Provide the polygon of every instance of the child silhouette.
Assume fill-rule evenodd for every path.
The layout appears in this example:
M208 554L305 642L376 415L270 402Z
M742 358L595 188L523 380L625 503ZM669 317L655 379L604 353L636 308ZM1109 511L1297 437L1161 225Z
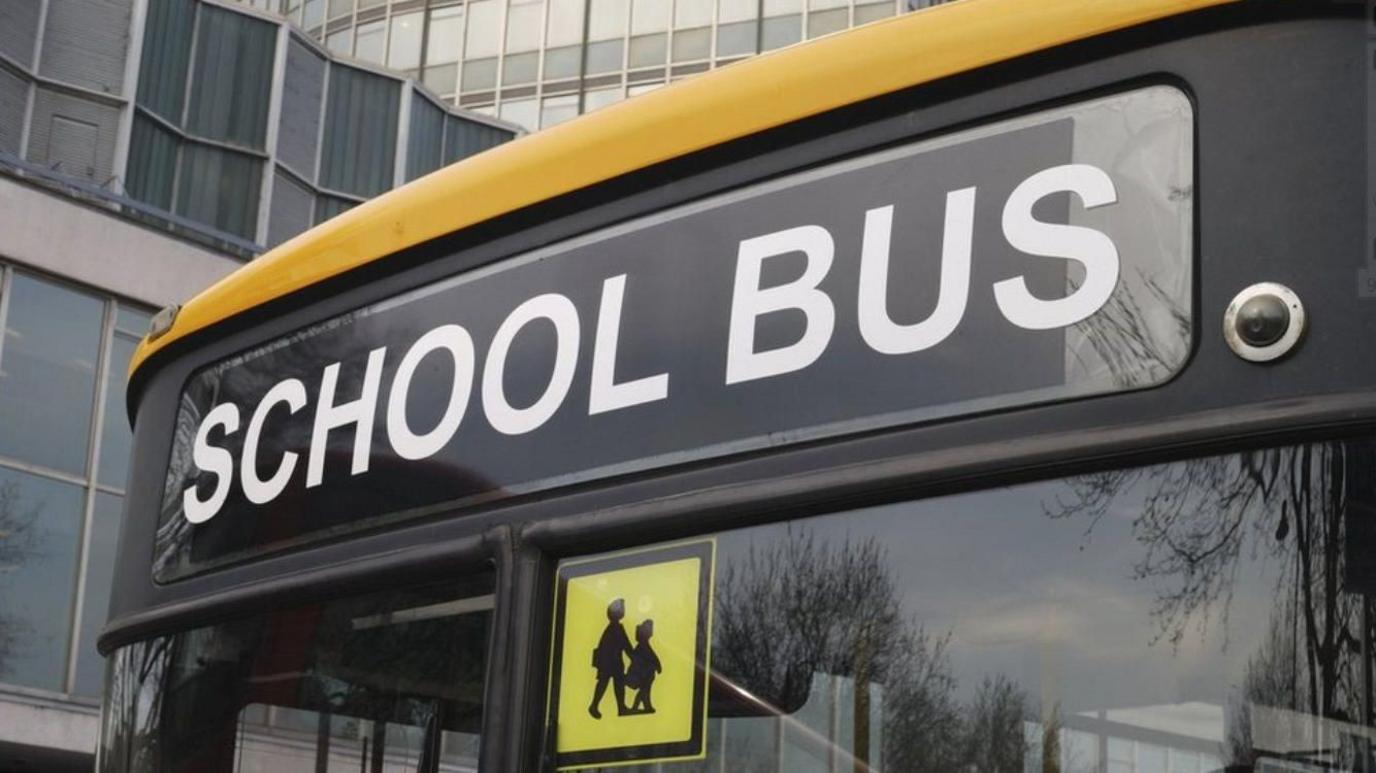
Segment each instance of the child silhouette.
M627 714L624 689L625 677L625 663L622 656L631 654L632 649L621 621L625 614L624 600L619 598L612 601L607 608L608 624L601 636L598 644L592 653L592 666L596 669L597 675L593 698L588 710L593 718L601 720L600 705L609 681L612 683L619 716Z
M653 620L647 619L634 628L637 643L630 655L630 664L625 677L626 684L638 692L630 709L631 713L655 713L651 697L651 689L657 674L662 671L661 663L650 644L653 633Z

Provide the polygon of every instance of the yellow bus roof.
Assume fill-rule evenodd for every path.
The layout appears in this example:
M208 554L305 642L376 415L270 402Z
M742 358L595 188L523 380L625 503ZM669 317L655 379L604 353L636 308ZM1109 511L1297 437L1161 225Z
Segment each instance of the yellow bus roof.
M130 374L168 344L259 305L431 239L648 166L850 104L1020 56L1144 23L1237 0L961 0L892 18L757 57L674 84L473 156L362 204L282 244L209 287L184 305L169 330L154 340L142 340L130 363Z

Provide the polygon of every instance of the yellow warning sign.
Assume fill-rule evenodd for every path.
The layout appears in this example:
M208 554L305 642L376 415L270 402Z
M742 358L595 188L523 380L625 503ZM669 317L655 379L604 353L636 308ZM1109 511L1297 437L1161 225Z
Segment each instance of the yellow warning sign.
M563 769L703 758L706 747L706 711L714 541L704 540L562 563L558 569L550 696L550 722L555 726L556 767Z

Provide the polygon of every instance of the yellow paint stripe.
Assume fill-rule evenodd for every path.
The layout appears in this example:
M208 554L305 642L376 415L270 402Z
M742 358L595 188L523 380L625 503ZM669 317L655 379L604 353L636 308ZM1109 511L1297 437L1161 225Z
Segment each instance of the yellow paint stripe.
M179 339L239 313L422 242L657 163L873 97L1108 32L1237 0L963 0L878 22L734 64L609 107L474 156L365 203L289 241L218 282L185 304L170 331L153 341L143 340L131 360L131 374L155 352Z

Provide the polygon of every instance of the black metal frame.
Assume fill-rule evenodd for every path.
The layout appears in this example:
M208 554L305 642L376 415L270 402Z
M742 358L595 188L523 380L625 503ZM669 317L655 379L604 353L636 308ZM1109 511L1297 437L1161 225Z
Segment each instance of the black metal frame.
M864 505L1247 446L1363 431L1376 424L1376 361L1362 344L1376 333L1376 319L1358 294L1357 271L1364 265L1365 133L1365 48L1359 3L1248 2L1134 28L877 99L668 163L434 241L229 321L170 347L138 372L129 395L139 414L118 573L101 651L275 604L418 583L477 568L496 567L497 581L481 764L485 770L535 771L548 764L544 703L554 566L562 558ZM195 369L260 342L410 288L626 218L826 161L1003 116L1160 82L1178 85L1196 102L1196 191L1194 349L1190 362L1175 380L1158 388L864 434L645 473L533 495L293 550L161 586L150 577L152 539L180 389ZM1295 289L1311 308L1313 330L1293 357L1268 367L1245 363L1227 351L1218 325L1234 292L1259 280L1281 281Z

